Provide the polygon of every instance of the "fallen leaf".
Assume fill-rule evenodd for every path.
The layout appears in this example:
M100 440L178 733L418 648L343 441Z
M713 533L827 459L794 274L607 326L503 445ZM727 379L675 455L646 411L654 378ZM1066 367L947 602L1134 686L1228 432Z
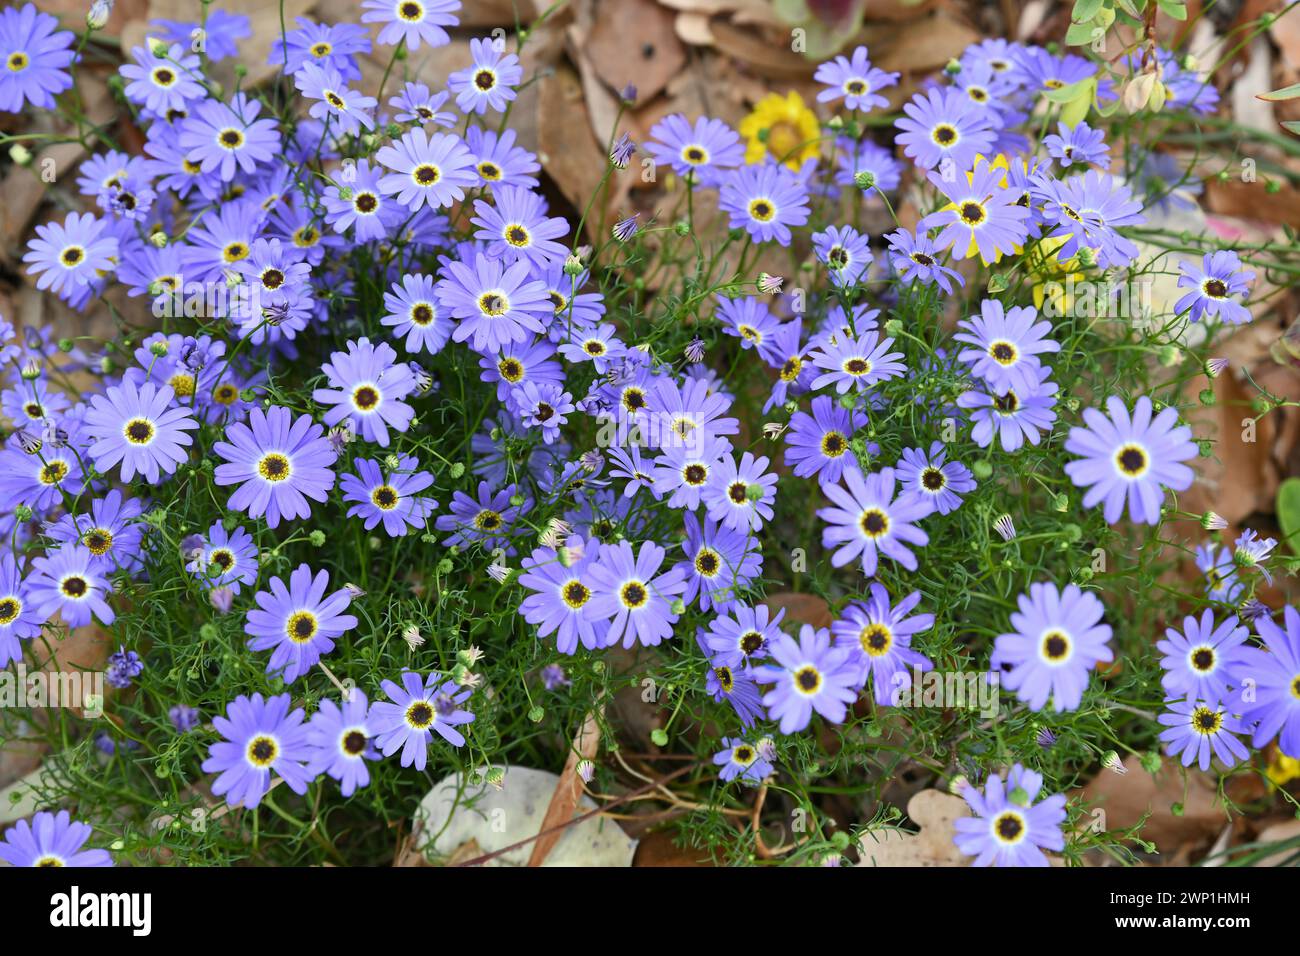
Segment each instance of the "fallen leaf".
M501 790L485 783L473 784L454 772L440 780L418 805L413 827L419 852L444 861L469 840L476 840L484 854L493 853L537 835L560 776L546 771L516 766L504 768ZM567 827L541 866L551 867L574 866L630 867L638 842L627 836L615 822L595 815ZM487 861L488 866L524 866L528 861L532 846L527 843ZM598 809L594 800L583 794L576 805L584 811Z
M870 830L858 843L859 867L955 867L968 865L971 858L960 853L953 841L955 820L971 815L965 799L934 789L918 792L907 804L907 815L919 825L919 832L914 833L895 829Z
M572 819L583 791L582 781L577 772L578 764L584 760L593 761L597 755L601 737L599 721L602 710L588 713L583 725L573 740L573 744L538 832L543 834L535 841L527 866L532 867L540 866L561 837L564 831L545 834L547 830L567 822Z
M1210 844L1229 817L1219 800L1214 780L1210 775L1191 768L1185 771L1178 764L1165 760L1161 769L1154 777L1141 766L1139 757L1131 755L1124 760L1125 774L1104 770L1074 796L1105 813L1105 829L1112 831L1122 830L1136 825L1146 814L1150 814L1141 830L1141 836L1156 845L1162 854L1172 855L1186 844ZM1182 803L1182 813L1176 816L1170 807Z
M630 84L637 88L639 98L648 100L662 91L670 79L682 69L686 61L685 49L674 31L674 15L652 0L604 0L595 6L595 15L582 52L589 60L600 79L612 90L619 91Z
M833 620L829 607L825 599L811 594L791 592L781 592L767 597L763 602L774 615L777 610L785 609L786 621L796 624L808 624L816 628L829 627Z

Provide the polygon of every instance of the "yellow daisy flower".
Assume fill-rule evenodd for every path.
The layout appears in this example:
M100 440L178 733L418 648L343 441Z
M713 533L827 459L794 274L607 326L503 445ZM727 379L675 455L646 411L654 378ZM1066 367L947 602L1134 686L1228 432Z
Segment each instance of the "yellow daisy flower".
M805 160L818 155L820 128L816 114L806 106L801 96L794 90L783 96L778 93L771 93L758 102L753 111L739 123L739 133L747 141L746 162L752 164L763 161L768 156L797 171Z

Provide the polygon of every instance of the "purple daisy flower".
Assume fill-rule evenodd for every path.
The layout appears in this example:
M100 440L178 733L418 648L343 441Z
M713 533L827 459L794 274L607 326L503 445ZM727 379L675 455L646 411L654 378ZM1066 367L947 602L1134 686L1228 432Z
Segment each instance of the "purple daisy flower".
M842 55L819 65L814 76L815 81L829 87L818 94L816 101L826 103L843 98L845 106L851 110L867 112L876 107L888 107L888 100L879 94L880 90L897 84L900 74L896 72L889 73L871 66L866 46L859 46L853 51L851 59Z
M567 423L567 416L575 410L571 395L555 383L527 381L511 393L513 409L527 428L542 428L543 439L546 444L554 444L560 437L560 427Z
M1028 235L1027 222L1031 211L1017 203L1019 197L1015 190L1005 187L1005 171L991 167L982 157L976 161L972 173L950 180L932 172L929 180L951 201L948 205L922 219L917 231L940 228L936 243L939 248L950 248L959 260L977 255L987 265L997 262L1002 256L1018 252Z
M796 476L806 478L815 476L823 487L838 483L846 467L856 467L854 456L850 452L850 441L856 429L852 411L844 408L831 398L823 395L813 398L810 414L800 411L793 415L785 435L786 446L785 462L792 467Z
M514 483L494 494L486 480L478 485L477 500L460 491L454 492L450 507L451 514L440 516L435 524L438 530L456 532L442 542L445 547L462 547L477 543L489 551L508 547L510 534L522 508L510 503L519 491ZM510 547L506 553L514 553Z
M1034 803L1042 789L1043 777L1017 763L1011 769L1005 782L1000 776L990 776L982 793L973 786L967 785L960 793L974 812L975 817L959 817L954 822L954 843L963 854L976 857L974 865L984 867L995 865L1001 867L1048 867L1050 863L1043 850L1061 851L1064 847L1062 828L1066 818L1066 795L1056 794Z
M447 89L456 96L457 106L466 114L475 113L483 116L488 110L503 112L516 95L515 87L520 83L523 73L518 56L505 52L503 39L470 39L471 66L452 72L447 79Z
M227 706L226 715L213 717L213 725L223 739L209 747L209 756L202 764L203 772L220 774L212 786L212 794L225 797L229 806L251 809L258 806L270 787L272 771L296 793L305 794L314 776L305 765L314 756L309 743L304 711L300 708L290 710L290 695L286 693L264 700L260 692L250 696L240 695Z
M105 598L114 591L112 584L97 567L89 549L80 545L65 545L33 560L33 571L27 581L29 599L42 621L49 620L56 611L70 628L82 627L95 619L107 626L115 621L115 613Z
M684 574L678 566L660 574L666 551L653 541L642 542L639 553L634 552L631 544L625 540L614 544L602 544L588 571L593 594L586 610L587 618L604 631L602 645L613 646L622 636L624 647L629 648L638 642L644 646L656 646L671 635L680 613L672 611L672 604L686 588ZM599 626L608 621L608 627Z
M897 702L899 693L912 685L911 670L928 671L933 669L932 661L910 647L912 636L930 628L934 622L934 614L911 614L921 599L921 592L914 591L896 605L892 605L889 593L882 584L872 582L868 601L849 604L830 628L838 646L847 649L849 663L856 663L861 670L855 684L861 688L871 678L876 704L887 706Z
M537 548L521 562L522 572L517 582L531 592L520 604L519 612L529 623L538 626L537 637L544 638L555 632L557 651L566 654L574 654L579 642L590 651L603 646L593 623L586 614L586 607L592 596L592 589L587 572L599 545L585 542L581 537L571 536L566 542L563 552L547 547Z
M962 501L961 495L974 489L976 485L972 472L962 463L946 461L947 452L944 443L936 440L931 444L928 454L921 448L908 448L903 450L901 459L895 467L903 490L915 494L919 499L928 503L931 513L947 514L957 509Z
M294 682L334 649L336 638L357 625L357 617L344 613L353 598L348 588L340 589L326 596L330 573L323 570L314 574L308 565L302 563L291 573L288 588L278 576L269 581L270 591L259 591L253 596L258 606L247 613L246 632L251 636L246 645L253 651L274 649L266 669L268 674L281 676L287 685Z
M67 300L94 280L98 273L113 271L118 253L118 241L107 229L107 222L89 213L79 214L72 211L62 223L50 222L36 227L37 237L31 240L22 261L29 263L28 274L37 277L37 289L53 291Z
M1045 137L1042 142L1049 155L1057 159L1063 168L1068 168L1074 164L1093 164L1103 169L1109 169L1110 160L1103 130L1094 130L1085 122L1081 122L1071 128L1064 123L1058 123L1058 134L1051 134Z
M746 230L754 241L761 243L775 240L782 246L788 246L793 238L789 226L803 226L809 218L808 189L798 175L781 164L770 161L762 164L745 166L729 174L721 185L719 207L730 215L730 228Z
M555 240L567 234L570 227L565 219L547 216L546 201L538 194L526 188L501 185L493 189L494 205L478 199L473 206L478 214L471 222L480 228L475 237L485 243L489 255L513 263L523 259L541 265L566 258L569 252L568 248Z
M466 144L473 158L480 185L502 184L536 189L539 184L535 175L541 168L535 155L516 144L516 132L510 128L499 133L471 125L466 135Z
M895 139L904 146L904 153L920 167L927 169L943 168L945 161L957 176L973 166L977 155L990 153L995 139L990 122L962 91L951 88L934 88L917 94L902 107L905 114L895 124L901 131Z
M1177 300L1174 309L1177 314L1188 312L1192 322L1202 321L1207 314L1231 324L1243 324L1252 321L1253 317L1247 307L1230 297L1237 296L1245 297L1255 276L1254 271L1244 270L1236 252L1224 250L1204 254L1200 268L1185 260L1179 262L1180 273L1177 287L1192 289Z
M389 427L404 434L415 414L411 406L402 401L417 389L415 378L407 364L396 362L396 352L384 342L373 346L366 337L347 343L347 352L335 351L322 367L330 387L314 389L312 399L321 404L331 406L324 416L324 424L332 428L347 418L361 437L386 448L389 443Z
M160 53L145 47L136 47L131 51L136 63L123 65L118 72L129 81L124 90L127 100L141 105L155 116L165 116L170 112L187 112L187 103L205 98L206 93L201 82L200 61L198 55L186 54L180 43L174 43Z
M0 506L9 511L21 503L38 512L43 512L62 502L64 493L76 496L84 489L86 482L76 455L67 447L56 448L44 443L33 455L22 449L22 436L11 436L4 451L0 455Z
M677 175L684 177L693 174L696 182L708 186L715 186L725 177L726 171L740 165L744 160L745 148L736 132L721 120L700 116L692 126L682 114L672 114L659 121L650 131L651 138L644 147L657 163L668 164Z
M812 240L818 259L827 265L830 278L834 286L851 287L863 278L871 264L873 257L868 244L868 238L849 226L839 227L832 226L822 232L812 234Z
M834 384L837 393L844 394L851 388L862 391L882 381L900 376L906 372L906 366L897 360L903 358L902 352L889 351L896 341L891 337L881 338L878 332L867 331L854 338L844 335L834 342L825 341L810 356L813 365L825 371L812 382L812 389L819 389L828 384Z
M543 334L555 311L542 283L532 278L529 263L525 260L509 264L476 252L473 268L456 261L447 263L446 276L436 289L439 300L459 321L451 337L459 343L470 339L472 349L485 354L500 352L508 345L525 341L530 333Z
M432 93L429 87L423 83L407 82L399 95L390 98L389 105L398 111L395 118L398 122L411 122L421 124L432 123L437 126L454 127L456 118L454 112L441 110L450 95L447 91Z
M725 701L731 706L745 729L751 728L756 720L765 717L761 701L761 692L752 674L747 668L739 667L721 660L711 659L706 676L706 693L717 702ZM704 650L703 637L697 633L697 641Z
M347 88L347 82L339 71L328 65L319 65L313 62L304 62L300 70L294 77L296 86L306 99L313 101L309 111L310 115L325 123L332 123L341 134L356 134L360 128L372 129L375 123L371 113L378 101L373 97L365 96Z
M1178 425L1178 409L1169 406L1153 417L1153 404L1148 396L1140 396L1131 415L1119 396L1110 396L1105 403L1109 417L1092 408L1083 410L1084 427L1072 427L1065 448L1082 459L1065 464L1066 472L1077 487L1089 488L1083 499L1083 507L1092 507L1104 501L1104 516L1109 525L1120 521L1127 500L1129 518L1136 523L1157 524L1167 488L1182 492L1191 486L1195 472L1185 463L1198 455L1190 427Z
M1113 653L1108 645L1113 630L1101 620L1105 610L1098 597L1071 584L1061 591L1054 584L1038 582L1018 598L1019 611L1012 613L1009 620L1015 632L1001 634L996 640L990 667L1002 670L1001 681L1034 711L1042 710L1051 696L1054 711L1077 710L1096 663L1112 661Z
M40 633L44 619L31 600L29 587L23 579L20 568L13 554L6 552L0 555L0 668L7 667L11 661L22 660L21 640L31 639Z
M134 499L124 499L120 490L112 489L102 498L93 499L88 506L82 504L80 513L63 515L56 523L46 527L46 535L56 542L81 544L86 546L104 573L109 574L119 569L134 573L143 566L141 547L143 533L137 521L143 510L140 502Z
M377 732L369 718L369 703L365 694L352 688L343 699L341 707L328 698L322 698L307 727L306 742L313 752L307 762L307 772L314 776L324 773L339 782L341 794L345 797L368 785L370 778L366 761L379 759L379 753L372 741Z
M423 771L427 763L429 745L434 731L446 741L456 747L464 746L466 739L457 728L473 722L476 715L459 707L473 694L434 671L424 678L410 670L401 673L402 685L384 679L382 686L390 701L376 701L371 709L368 722L375 734L375 741L386 758L401 749L400 765L404 767L414 766L417 771Z
M1156 648L1164 654L1159 663L1165 672L1161 683L1169 696L1216 701L1227 699L1234 672L1249 659L1245 653L1248 631L1233 614L1216 626L1213 610L1206 609L1199 620L1191 615L1184 618L1182 632L1170 627L1165 630L1166 639L1157 642Z
M668 446L658 457L653 464L652 488L658 499L668 494L667 506L694 511L700 505L701 497L721 459L730 452L732 445L727 439L711 435L707 441Z
M871 140L867 140L857 143L847 138L841 138L837 143L836 159L837 171L834 179L839 185L850 188L866 188L881 193L890 192L899 186L903 166L892 153Z
M745 663L751 663L767 656L770 642L782 633L779 626L785 614L785 609L779 610L773 618L767 606L761 604L752 608L736 602L728 613L715 616L703 636L704 645L712 658L735 667Z
M809 725L814 711L832 723L842 723L847 715L849 706L858 696L856 681L858 666L849 660L847 650L832 646L829 630L802 624L798 641L783 633L778 633L768 646L772 663L754 668L754 676L759 682L774 685L762 698L772 719L779 720L780 732L787 735L801 731Z
M278 34L274 37L267 63L273 66L281 68L286 75L296 75L307 62L336 69L344 80L349 82L361 80L362 74L355 60L355 55L371 53L370 30L352 23L320 24L301 16L295 19L299 29L289 31L283 40ZM209 10L209 24L219 11ZM209 56L213 38L209 38Z
M1248 648L1241 653L1244 658L1233 675L1239 688L1231 701L1247 725L1255 724L1252 744L1260 749L1277 735L1280 751L1300 760L1300 612L1288 605L1283 609L1285 630L1265 615L1254 621L1256 630L1266 649Z
M0 858L12 867L110 867L115 864L107 850L82 848L93 832L89 824L72 820L67 809L55 813L44 811L33 814L31 822L21 820L4 832L4 839L0 843ZM4 35L0 31L0 49L3 49ZM10 9L3 12L7 14L16 12ZM32 10L30 3L24 10Z
M195 558L186 564L186 568L200 583L205 590L211 590L218 587L227 588L235 595L239 594L243 586L254 584L257 578L259 565L259 553L252 537L241 525L228 533L221 520L212 525Z
M432 498L418 494L433 485L433 476L428 472L420 471L418 460L412 456L402 456L397 459L397 467L386 474L380 462L368 459L355 460L356 474L344 474L340 479L340 488L344 495L344 501L352 504L348 511L348 517L362 517L367 532L382 522L388 537L402 537L412 529L423 528L429 516L436 510L438 503Z
M965 284L962 276L954 270L939 264L938 257L940 251L936 243L923 232L916 234L901 229L884 236L889 246L892 266L903 281L938 285L947 295L952 293L951 280L955 280L959 288Z
M216 466L213 479L217 485L239 485L228 502L229 507L256 517L265 515L269 527L276 528L282 519L307 518L312 510L307 498L324 502L336 479L331 468L338 455L324 436L324 428L305 414L294 419L290 410L279 405L264 411L257 407L251 411L248 423L236 422L226 428L226 441L215 442L212 451L227 463Z
M0 51L4 54L5 68L0 71L0 112L21 113L25 102L42 109L55 109L55 96L71 88L73 81L67 69L76 57L72 46L76 38L72 32L58 29L59 21L52 15L38 11L34 4L28 3L21 8L7 7L0 11Z
M199 427L186 408L173 406L174 392L170 386L157 387L149 381L138 387L127 379L121 385L109 387L105 396L92 396L85 418L86 435L94 441L88 449L97 469L104 473L120 462L122 481L129 481L138 473L151 484L158 483L160 475L171 475L189 455L185 450L193 441L186 432Z
M685 576L686 586L681 599L688 604L698 597L701 610L727 611L736 605L738 592L747 587L761 574L762 560L756 539L752 535L725 527L706 515L702 520L689 511L684 515L685 535L682 547L686 557L674 567Z
M1181 758L1181 762L1186 768L1196 761L1203 772L1210 769L1212 758L1217 758L1225 768L1230 768L1240 761L1248 758L1249 752L1235 734L1247 734L1249 730L1239 719L1228 712L1217 698L1203 699L1189 697L1182 700L1169 699L1166 703L1167 711L1158 717L1158 722L1166 728L1159 735L1159 739L1165 742L1167 755Z
M364 0L362 6L365 11L361 17L361 23L379 23L384 24L378 36L378 43L395 46L403 42L410 51L418 50L422 42L434 47L447 45L451 40L444 27L457 25L459 21L455 14L461 7L461 0Z
M379 149L375 155L376 161L393 172L381 178L378 184L386 194L396 195L398 201L414 212L426 205L431 209L438 209L464 199L464 190L476 185L477 177L474 171L473 158L463 141L454 134L436 133L429 137L422 128L415 128L405 133L396 143Z
M1095 170L1060 181L1040 176L1035 197L1041 206L1041 217L1047 228L1056 227L1047 237L1066 239L1057 252L1057 257L1062 261L1075 255L1082 246L1094 250L1097 264L1103 268L1127 265L1137 259L1139 251L1136 245L1118 233L1117 228L1145 223L1141 202L1133 201L1129 186L1120 183L1109 175Z
M742 350L756 349L766 357L768 353L767 345L778 329L780 323L765 303L757 296L741 296L735 299L718 294L715 317L721 324L723 333L739 338Z
M1038 380L1032 389L1024 392L1011 389L1000 391L986 386L969 389L958 397L957 403L960 408L971 410L971 418L974 424L971 438L982 448L990 447L996 435L1004 451L1014 452L1020 449L1026 441L1033 445L1039 444L1043 432L1049 430L1057 417L1053 407L1058 386L1048 379L1051 370L1045 366L1039 366L1032 370Z
M999 300L985 298L981 303L981 314L961 320L954 338L975 347L963 349L957 356L959 360L971 364L973 374L982 378L994 389L1000 392L1013 389L1022 392L1034 391L1040 380L1039 370L1041 354L1059 352L1060 344L1050 338L1051 325L1048 321L1036 322L1039 313L1032 307L1013 307L1006 311Z
M1238 569L1230 549L1209 543L1196 546L1196 563L1199 570L1205 575L1206 581L1205 593L1209 599L1235 605L1246 585L1239 578Z
M722 768L718 778L726 783L739 777L742 782L754 785L759 784L774 772L773 764L763 757L755 746L738 737L723 737L723 750L716 753L713 758L714 765Z
M355 238L361 243L384 238L403 221L409 213L405 207L380 187L381 171L364 158L345 168L346 178L342 179L342 186L330 184L323 190L322 201L326 210L325 221L339 234L345 233L349 227L354 227Z
M751 452L744 452L739 465L731 454L724 454L713 469L701 495L701 501L707 510L708 517L735 531L758 532L773 515L772 503L775 499L777 476L766 471L769 460L766 456L755 457Z
M259 164L272 164L281 150L281 140L276 119L258 118L261 108L260 102L242 93L236 93L229 105L218 100L210 99L200 101L180 124L179 143L189 162L198 164L203 173L217 172L224 183L233 180L237 169L250 176L257 175Z
M394 329L394 335L403 336L406 351L414 353L422 351L435 354L442 350L451 335L452 327L446 316L441 316L435 288L436 284L432 277L417 273L403 276L400 284L394 283L383 297L387 313L381 320L381 324Z
M868 577L875 577L880 554L897 561L909 570L917 570L917 559L907 545L923 546L929 542L928 535L912 523L927 515L930 506L916 496L905 492L895 499L895 470L887 467L865 476L856 467L844 469L844 488L839 483L822 487L834 507L818 509L817 516L827 524L822 535L823 547L837 547L831 562L834 567L842 567L860 557L864 574Z

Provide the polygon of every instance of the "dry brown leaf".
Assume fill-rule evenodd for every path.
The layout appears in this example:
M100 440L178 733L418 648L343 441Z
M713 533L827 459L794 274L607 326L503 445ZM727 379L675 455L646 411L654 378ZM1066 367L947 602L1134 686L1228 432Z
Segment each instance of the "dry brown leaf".
M747 29L721 19L716 18L710 21L710 29L715 38L717 48L735 59L748 64L765 77L777 80L807 79L815 71L815 64L792 50L787 31L783 42L774 42L759 30Z
M829 627L833 619L828 605L825 599L811 594L791 592L781 592L767 597L763 602L773 613L784 608L787 621L800 624L808 624L814 627Z
M709 18L706 14L683 12L676 17L674 27L676 34L683 42L696 46L712 46L716 43L709 26Z
M604 165L604 147L595 138L590 129L579 76L571 66L560 62L551 78L539 85L537 131L539 160L559 189L575 208L582 209L599 183Z
M1198 469L1198 480L1179 499L1180 509L1196 513L1213 510L1234 524L1258 510L1270 510L1278 479L1274 470L1269 467L1269 454L1274 437L1275 417L1266 415L1255 427L1254 441L1243 440L1243 421L1254 417L1248 391L1230 374L1223 374L1214 381L1216 404L1208 408L1197 404L1186 411L1185 417L1196 438L1214 440L1214 458L1197 460L1192 466ZM1198 378L1190 382L1185 390L1193 402L1206 380Z
M920 826L919 832L913 833L897 830L876 830L865 835L858 844L859 861L857 865L863 867L955 867L969 865L970 858L960 853L953 841L955 819L970 816L969 807L962 798L934 789L918 792L907 804L908 816Z
M648 100L662 91L670 79L684 67L686 60L684 47L674 31L674 15L653 0L603 0L594 8L594 18L582 52L588 58L600 79L612 90L619 91L630 84L637 88L639 98Z
M643 836L638 844L632 866L649 868L676 867L710 867L714 864L703 851L689 848L680 848L674 844L672 831L658 830Z
M1186 771L1186 791L1182 767L1166 760L1158 774L1153 776L1143 769L1137 756L1130 755L1124 762L1127 773L1119 774L1105 769L1076 795L1091 806L1104 811L1106 830L1121 830L1136 825L1146 813L1150 813L1141 831L1142 837L1156 845L1162 854L1171 855L1187 844L1207 844L1213 841L1228 818L1225 810L1219 802L1213 777L1193 769ZM1175 816L1170 807L1182 803L1183 813Z
M875 65L886 71L904 71L912 73L922 73L943 67L949 60L960 56L969 45L979 42L981 34L944 13L936 13L923 19L909 21L891 30L890 44Z
M574 738L572 747L538 832L543 834L534 843L527 865L531 867L541 866L550 852L563 834L563 830L545 833L548 829L561 826L572 819L582 793L583 785L577 771L578 763L583 760L594 760L598 751L601 736L599 720L603 710L588 713L582 727Z

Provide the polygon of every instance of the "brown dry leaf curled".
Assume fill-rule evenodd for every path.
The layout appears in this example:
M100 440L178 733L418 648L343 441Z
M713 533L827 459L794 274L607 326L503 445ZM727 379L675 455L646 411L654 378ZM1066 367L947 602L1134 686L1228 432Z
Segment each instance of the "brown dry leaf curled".
M544 834L535 841L527 865L531 867L540 866L563 834L563 829L547 834L546 830L566 823L572 819L582 793L582 782L577 772L578 763L583 760L594 760L598 751L601 736L599 722L603 710L588 713L583 725L574 739L572 749L567 759L542 823L538 832Z

